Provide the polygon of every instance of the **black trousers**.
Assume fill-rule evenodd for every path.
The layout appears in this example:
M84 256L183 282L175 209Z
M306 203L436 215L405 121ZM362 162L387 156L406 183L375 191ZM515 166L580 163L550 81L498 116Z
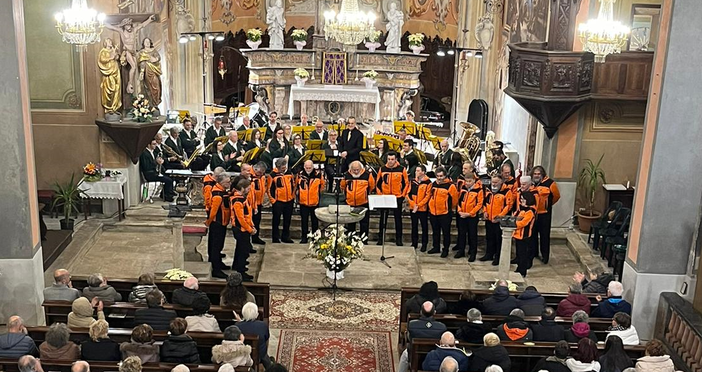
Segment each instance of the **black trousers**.
M260 206L257 206L258 213L256 213L252 214L252 220L257 231L255 235L253 235L253 238L259 238L260 230L260 224L262 216L262 205L258 205Z
M392 211L395 223L395 236L396 242L401 242L403 234L402 230L402 209L404 198L397 198L397 208L391 209L380 209L381 218L380 221L380 231L381 235L379 238L379 242L383 242L384 237L383 234L386 233L388 216Z
M431 223L433 235L433 248L437 249L440 248L441 236L443 233L443 250L448 252L450 243L450 234L452 219L452 213L450 212L447 214L437 216L430 214L429 219Z
M300 211L302 220L301 225L302 229L302 233L301 240L308 240L307 235L310 233L309 228L309 220L311 220L312 232L316 232L318 229L318 220L315 213L317 206L308 206L300 205Z
M151 173L145 173L144 176L145 180L149 182L159 182L163 183L163 190L165 199L169 198L175 195L173 188L173 180L165 175L158 176L157 174Z
M502 231L499 223L493 223L489 221L485 221L486 235L486 252L485 256L492 259L497 260L500 258L502 239Z
M365 234L366 240L369 238L369 222L371 210L367 210L365 216L360 222L360 233ZM356 223L346 224L347 231L356 231ZM355 207L364 208L368 208L369 206L368 204L364 204Z
M466 245L466 241L469 249L468 252L471 256L477 254L477 230L479 218L477 217L470 217L462 218L459 214L458 225L458 251L465 251Z
M543 260L548 262L550 254L550 237L552 217L552 213L548 212L544 214L538 214L533 229L533 233L531 239L531 249L532 257L538 256L540 251Z
M276 201L272 207L273 211L272 222L273 225L272 230L272 238L274 242L281 240L281 235L279 231L280 219L283 218L283 224L282 239L290 239L290 227L291 219L293 211L293 201L284 202Z
M517 266L517 270L521 275L526 276L528 268L531 266L532 257L530 255L529 250L530 238L525 240L516 240L516 246Z
M411 238L412 246L416 249L419 243L419 226L421 223L422 235L421 242L423 248L426 248L428 244L428 211L418 211L411 214L411 227L412 225Z
M248 264L248 260L251 248L252 248L251 240L251 236L248 232L242 231L238 227L233 227L232 229L234 237L236 240L236 246L232 265L232 269L242 274L246 273L246 267Z
M215 221L210 223L208 230L208 260L212 265L212 269L219 269L223 266L223 262L220 256L224 246L226 235L226 227Z

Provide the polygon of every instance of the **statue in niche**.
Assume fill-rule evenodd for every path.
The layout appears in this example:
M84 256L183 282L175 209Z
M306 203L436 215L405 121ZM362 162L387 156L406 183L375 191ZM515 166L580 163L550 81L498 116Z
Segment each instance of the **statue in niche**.
M268 31L270 38L269 48L274 49L283 49L284 41L284 33L286 25L286 21L284 15L284 9L282 4L282 0L271 0L275 2L269 2L269 5L267 9L267 15L266 22L268 25Z
M136 58L136 44L139 31L147 25L155 20L155 15L151 15L147 20L140 24L134 25L132 18L125 18L116 26L105 24L105 27L119 33L123 47L120 60L122 66L129 65L129 73L126 91L130 94L135 93L134 79L136 78L137 65Z
M121 97L121 77L119 61L119 55L113 43L112 39L106 38L103 43L103 48L100 50L98 58L98 66L102 76L100 85L101 91L101 101L107 117L118 120L120 115L119 110L122 106Z
M392 53L400 53L401 49L400 48L402 31L402 27L404 23L404 15L401 11L397 9L397 2L392 2L389 6L389 10L387 14L388 23L386 24L387 36L385 43L387 52Z
M151 106L156 107L161 103L161 93L162 89L161 80L161 69L160 62L161 58L157 51L153 47L152 42L148 37L142 40L142 48L138 53L139 72L138 79L142 86L142 91L147 99L148 99Z
M406 120L406 114L410 109L413 103L413 97L417 94L417 90L411 89L404 92L401 97L400 101L400 105L397 116L398 120Z

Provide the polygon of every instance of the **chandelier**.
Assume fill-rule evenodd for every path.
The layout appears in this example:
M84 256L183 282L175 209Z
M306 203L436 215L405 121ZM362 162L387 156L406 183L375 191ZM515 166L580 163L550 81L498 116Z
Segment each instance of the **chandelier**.
M622 25L619 21L614 21L613 10L613 5L616 0L600 0L600 4L599 13L597 19L591 19L586 22L579 25L579 34L585 50L595 54L595 61L602 64L608 54L620 53L622 47L626 44L630 31L629 27Z
M366 38L371 36L375 30L374 23L376 17L373 12L363 12L359 10L357 0L342 0L340 12L337 14L332 10L325 12L325 24L324 29L326 41L331 38L344 45L356 45L362 42Z
M56 23L56 27L64 42L74 45L81 49L87 45L99 42L101 34L103 30L103 24L105 17L105 13L99 13L95 10L87 7L87 0L72 0L72 4L71 8L63 10L55 15Z

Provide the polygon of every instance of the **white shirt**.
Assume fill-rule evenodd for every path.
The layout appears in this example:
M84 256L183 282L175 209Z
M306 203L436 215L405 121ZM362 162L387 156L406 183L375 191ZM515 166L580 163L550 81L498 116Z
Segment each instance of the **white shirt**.
M613 335L619 336L621 338L624 345L639 345L640 341L636 329L632 324L628 329L621 331L611 331L607 333L607 338Z
M337 146L337 142L332 143L332 142L327 143L329 144L329 145L332 149L336 149L338 145Z
M303 150L303 146L301 145L297 145L293 147L299 152L302 153Z
M566 364L572 372L592 372L590 371L599 372L601 367L598 361L594 361L590 363L583 363L572 358L566 359Z

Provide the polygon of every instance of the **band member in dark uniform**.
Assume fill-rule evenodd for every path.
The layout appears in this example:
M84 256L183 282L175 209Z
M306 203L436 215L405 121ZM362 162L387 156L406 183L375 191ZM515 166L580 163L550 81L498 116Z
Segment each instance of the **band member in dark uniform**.
M179 137L181 141L183 148L186 153L188 158L194 153L197 147L200 143L199 139L197 139L197 135L193 129L193 125L190 118L185 118L183 121L183 127L184 129L180 132Z
M386 165L382 167L378 174L377 189L379 195L393 195L397 200L397 206L392 211L395 222L395 234L397 246L403 246L402 239L403 234L402 229L402 206L404 199L409 192L410 187L407 170L398 163L397 158L397 153L393 152L388 154ZM390 210L388 209L381 209L380 231L381 235L379 239L378 245L382 245L384 237L382 235L385 231Z
M163 200L167 202L172 202L175 195L176 195L173 190L173 180L162 173L165 171L164 160L156 150L156 141L154 138L147 146L143 153L140 156L140 162L139 166L142 174L147 182L163 182Z
M224 264L220 255L224 246L226 231L231 219L230 210L229 190L231 181L230 175L226 173L221 173L215 177L217 183L212 190L211 205L208 217L205 223L208 227L208 259L212 266L212 277L225 278L228 276L221 270L226 270L230 268Z
M266 125L266 130L264 138L265 141L268 141L270 139L274 138L275 133L279 128L282 129L282 127L277 121L277 112L274 111L269 114L269 122L267 126Z
M350 163L354 161L360 160L360 152L364 150L364 137L360 130L357 129L355 117L352 116L347 119L346 129L344 129L339 140L340 142L340 157L343 158L341 172L346 172Z
M239 141L238 134L236 131L230 131L228 135L229 139L225 145L223 149L223 155L229 157L230 165L229 171L239 172L241 168L240 167L245 151L244 145Z
M214 119L214 124L206 130L205 139L205 146L207 146L214 141L215 138L225 136L226 134L225 130L222 126L222 117L218 117Z

